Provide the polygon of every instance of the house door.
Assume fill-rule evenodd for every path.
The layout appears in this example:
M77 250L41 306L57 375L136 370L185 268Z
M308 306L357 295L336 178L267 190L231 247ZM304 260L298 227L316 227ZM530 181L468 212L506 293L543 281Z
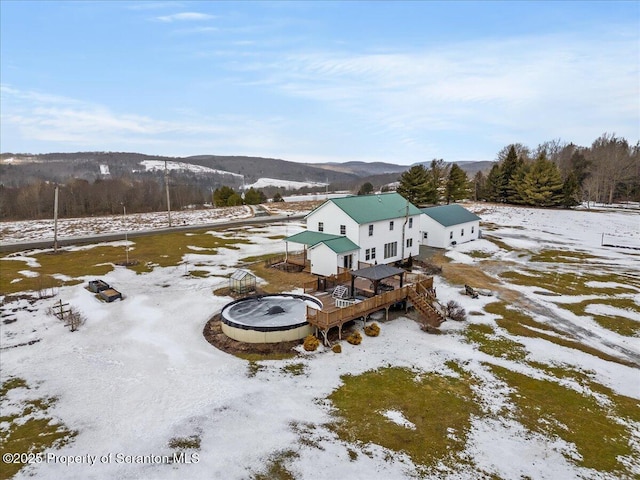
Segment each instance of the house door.
M344 265L343 265L345 269L351 270L352 268L352 254L348 255L345 255L343 258Z

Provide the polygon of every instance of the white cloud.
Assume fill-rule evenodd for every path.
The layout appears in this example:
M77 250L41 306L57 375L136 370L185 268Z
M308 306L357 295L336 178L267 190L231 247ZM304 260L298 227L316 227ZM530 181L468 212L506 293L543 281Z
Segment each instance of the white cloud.
M156 20L167 23L183 21L203 21L215 19L216 17L212 15L202 13L194 12L183 12L175 14L155 17Z

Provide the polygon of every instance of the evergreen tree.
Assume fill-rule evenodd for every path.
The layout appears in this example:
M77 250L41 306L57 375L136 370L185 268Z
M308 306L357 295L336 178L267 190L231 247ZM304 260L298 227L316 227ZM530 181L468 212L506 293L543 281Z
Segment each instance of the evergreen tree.
M511 145L509 149L508 153L501 166L501 172L502 172L500 188L498 197L500 201L511 203L516 197L516 193L512 183L513 178L523 163L523 162L518 156L514 145Z
M450 166L441 159L433 159L428 170L427 192L427 203L438 204L441 197L445 195L446 183Z
M466 172L460 168L457 164L453 164L450 169L448 178L446 183L445 198L448 205L452 200L454 203L458 200L462 200L468 196L469 190L468 185L469 183Z
M243 205L243 200L241 196L237 193L234 192L227 200L227 206L239 206Z
M367 195L373 193L374 189L373 185L369 182L365 182L360 188L357 193L357 195Z
M508 196L506 199L506 202L514 204L523 204L526 202L523 198L520 193L523 188L523 183L526 176L529 171L530 167L529 163L521 162L518 168L515 172L509 183Z
M486 199L486 178L482 171L478 171L475 175L473 181L472 180L473 197L475 201Z
M562 205L566 207L571 207L579 204L579 194L580 188L578 180L574 172L571 172L565 180L563 184L562 191Z
M274 202L284 202L284 200L280 192L276 192L273 197L272 200Z
M549 206L556 206L562 204L562 196L563 182L556 164L546 159L545 155L541 154L531 166L529 170L524 176L519 192L524 204L528 205L548 207Z
M228 200L233 195L237 195L232 188L226 186L222 186L214 191L213 197L214 201L216 207L223 207L229 205Z
M255 190L252 186L245 194L244 200L247 205L256 205L264 202L264 193L259 190Z
M495 163L492 167L487 177L486 183L485 196L484 198L489 201L495 202L499 201L500 195L500 191L502 183L502 172L501 168L499 164Z
M412 167L407 171L402 174L399 181L400 183L396 191L411 203L415 205L424 205L428 203L427 185L428 179L428 173L424 166L420 164Z

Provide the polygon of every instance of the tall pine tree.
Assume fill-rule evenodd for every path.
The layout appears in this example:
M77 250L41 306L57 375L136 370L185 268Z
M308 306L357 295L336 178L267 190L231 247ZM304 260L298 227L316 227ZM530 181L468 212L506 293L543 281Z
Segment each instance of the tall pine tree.
M422 164L419 164L412 167L401 175L397 192L414 205L425 205L431 203L427 190L428 178L428 172Z
M468 197L469 191L469 183L466 172L460 168L457 164L453 164L450 169L448 178L446 183L445 198L448 205L453 200L454 204L457 200L461 200Z
M560 205L562 202L562 196L563 182L559 171L556 164L546 159L546 157L543 152L531 166L529 170L524 177L522 183L519 187L519 195L526 205L547 207Z

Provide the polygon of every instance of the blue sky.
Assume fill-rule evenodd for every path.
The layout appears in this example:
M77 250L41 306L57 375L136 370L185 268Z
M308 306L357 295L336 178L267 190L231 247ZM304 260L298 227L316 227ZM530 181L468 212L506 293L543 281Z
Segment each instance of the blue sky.
M127 151L174 156L203 154L264 156L304 162L383 161L407 165L440 157L448 161L493 160L501 148L516 141L531 147L556 138L587 146L604 132L615 133L634 144L640 139L640 2L523 2L234 2L174 1L40 2L1 0L0 5L1 152Z

